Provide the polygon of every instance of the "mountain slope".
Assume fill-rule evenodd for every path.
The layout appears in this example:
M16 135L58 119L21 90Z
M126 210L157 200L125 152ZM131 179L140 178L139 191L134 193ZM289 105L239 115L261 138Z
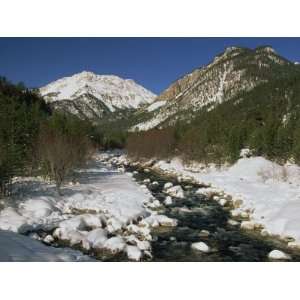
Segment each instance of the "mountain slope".
M58 109L78 116L82 118L96 120L105 116L109 116L117 112L128 110L135 110L144 105L152 103L156 95L129 79L123 79L117 76L111 75L97 75L91 72L84 71L69 77L62 78L47 85L39 90L41 94L44 98L54 109Z
M283 163L290 160L300 164L300 66L285 59L276 54L270 47L261 47L253 50L239 48L229 49L215 59L213 63L201 69L196 70L175 82L151 104L150 108L163 101L164 105L150 112L145 109L138 114L141 118L135 127L140 130L132 130L127 142L127 149L129 154L136 157L153 158L166 158L178 155L189 161L193 160L205 163L231 163L237 160L242 149L248 148L253 154L265 157Z
M162 93L155 100L148 109L143 110L143 117L137 125L132 128L132 130L147 130L159 126L173 124L178 120L189 120L195 116L197 112L203 109L209 111L213 109L218 105L233 98L238 94L244 91L249 91L260 84L267 82L275 77L283 77L293 69L295 65L277 54L270 46L256 48L254 50L245 48L235 47L228 48L221 54L215 57L213 62L186 75L176 81L172 84Z

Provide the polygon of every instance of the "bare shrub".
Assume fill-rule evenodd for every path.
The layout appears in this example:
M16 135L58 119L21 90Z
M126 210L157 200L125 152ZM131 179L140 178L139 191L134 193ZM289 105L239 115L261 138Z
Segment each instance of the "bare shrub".
M164 129L153 129L148 131L142 132L132 133L128 136L126 148L129 155L134 158L152 158L165 159L171 157L174 153L175 149L175 145L174 130L171 128L166 128Z
M55 182L59 194L61 195L61 185L74 169L83 165L93 153L93 149L88 138L82 134L67 134L54 129L44 124L41 129L38 142L39 156L42 163L43 174Z

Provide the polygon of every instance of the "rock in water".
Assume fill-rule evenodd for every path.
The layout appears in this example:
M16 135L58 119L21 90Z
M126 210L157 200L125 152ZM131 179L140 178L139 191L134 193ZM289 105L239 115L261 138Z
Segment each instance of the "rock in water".
M167 182L166 184L165 182L164 189L167 189L173 186L173 183L169 182Z
M164 201L164 204L167 205L171 205L173 202L171 197L169 196L167 196Z
M211 233L207 230L201 230L199 234L200 237L208 237L210 234Z
M289 255L279 250L273 250L268 254L268 258L274 260L289 260L292 258Z
M206 244L203 242L195 242L197 243L193 243L191 246L192 249L206 253L210 252L210 247Z

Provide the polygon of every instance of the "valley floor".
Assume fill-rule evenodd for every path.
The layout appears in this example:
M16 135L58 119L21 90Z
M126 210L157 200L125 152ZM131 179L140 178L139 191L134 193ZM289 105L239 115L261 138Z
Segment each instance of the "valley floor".
M71 182L62 188L63 196L58 196L54 185L40 178L15 178L12 198L4 200L0 203L0 261L83 261L92 259L105 260L147 260L152 258L153 235L158 227L173 227L178 225L180 230L186 230L173 214L162 215L168 211L190 215L204 211L199 205L216 209L215 204L206 204L208 199L214 199L220 207L224 206L224 213L230 212L232 219L228 220L230 233L234 227L235 234L241 235L238 230L258 230L264 236L272 237L277 234L287 247L297 251L300 244L300 167L291 164L282 167L261 157L241 158L234 166L218 169L212 166L208 168L197 164L186 166L178 158L168 161L131 162L126 155L113 153L96 154L86 169L77 170L77 181ZM196 201L194 211L184 206L189 197L188 182L193 182L199 196L207 199ZM165 175L164 183L155 181L155 175L150 181L148 168ZM138 171L133 171L136 167L141 169L144 177L138 184L137 177L143 175ZM193 231L196 241L204 234ZM174 184L166 181L169 175L175 179ZM157 244L164 248L170 241L164 241ZM175 237L170 235L171 243L177 243ZM215 233L211 233L212 238L218 235L218 227ZM172 234L177 233L175 228Z

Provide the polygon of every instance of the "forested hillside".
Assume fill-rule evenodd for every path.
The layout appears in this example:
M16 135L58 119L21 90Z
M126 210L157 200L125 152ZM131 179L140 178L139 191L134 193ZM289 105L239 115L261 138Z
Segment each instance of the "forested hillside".
M231 97L227 97L227 101L219 101L212 109L210 102L196 111L191 109L190 116L186 115L182 118L177 119L173 117L172 122L164 122L155 128L147 131L132 132L128 139L127 148L130 155L137 157L170 157L178 154L187 160L194 160L206 163L214 162L219 164L236 161L239 157L240 150L244 148L250 148L255 155L262 155L273 160L281 162L291 159L298 163L300 162L300 114L299 110L300 100L300 67L283 59L267 64L271 57L266 57L265 53L260 57L260 50L266 48L259 48L254 51L246 51L233 58L243 72L245 78L256 78L256 85L250 89L242 89ZM259 55L260 59L256 60Z
M93 143L97 142L96 137L92 136L93 131L93 127L89 122L81 120L75 117L65 115L60 113L52 112L50 108L40 96L37 92L28 89L22 84L15 85L11 83L4 78L0 78L0 193L2 196L10 193L10 185L14 176L22 176L41 175L54 180L59 188L61 184L76 166L78 166L86 160L92 148Z

